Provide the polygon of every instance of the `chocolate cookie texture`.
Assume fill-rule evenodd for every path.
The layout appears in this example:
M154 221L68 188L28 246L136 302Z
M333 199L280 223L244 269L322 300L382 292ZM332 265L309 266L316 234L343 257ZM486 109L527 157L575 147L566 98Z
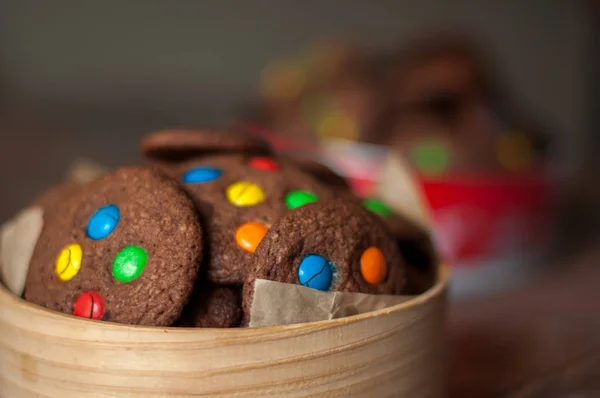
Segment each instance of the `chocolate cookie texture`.
M177 322L177 326L186 327L213 328L229 328L239 326L241 318L241 287L219 286L203 282L198 284L189 303L184 310L180 320Z
M394 238L380 220L353 200L338 199L310 204L289 212L278 220L271 228L255 252L255 265L244 286L243 303L246 318L248 317L252 298L254 281L259 278L280 282L298 284L324 291L360 292L374 294L404 294L406 287L406 267L400 254Z
M32 257L25 287L25 299L50 309L82 317L131 324L164 326L172 324L180 315L189 298L197 277L202 256L202 231L193 203L175 182L155 169L130 167L117 170L82 187L80 191L62 198L45 212L43 229Z
M201 215L207 238L207 254L205 263L208 278L212 283L230 285L242 285L247 277L247 273L254 263L254 252L268 230L277 220L291 209L303 206L308 203L331 199L336 196L335 191L314 178L291 165L271 157L244 155L215 155L197 158L176 164L164 166L165 172L178 179L188 193L194 200Z
M149 159L156 161L180 161L188 158L221 153L246 153L258 155L271 155L271 149L267 142L259 137L238 132L223 130L214 130L173 129L156 132L143 139L140 146L143 155Z

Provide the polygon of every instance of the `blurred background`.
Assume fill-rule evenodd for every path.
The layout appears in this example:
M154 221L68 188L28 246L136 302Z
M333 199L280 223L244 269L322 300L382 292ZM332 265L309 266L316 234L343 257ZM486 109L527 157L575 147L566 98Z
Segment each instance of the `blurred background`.
M559 139L559 151L566 167L575 167L582 161L584 148L589 148L592 110L590 89L593 75L589 12L583 2L550 0L480 2L475 0L434 1L358 1L348 5L337 1L301 2L283 0L176 2L151 1L103 2L4 0L0 3L0 82L4 123L12 126L3 133L1 161L6 162L14 153L29 154L26 164L20 158L20 175L2 175L0 182L12 186L12 194L2 197L0 216L6 216L18 208L33 185L47 183L58 177L72 154L88 156L111 166L134 160L137 138L153 129L176 125L226 125L246 110L259 95L261 71L276 58L292 55L322 39L332 38L370 51L399 51L416 39L440 31L456 31L476 41L491 59L494 75L519 108L548 127L548 132ZM30 127L33 132L23 133L24 127ZM23 186L23 179L35 182Z
M394 154L407 160L433 209L437 242L445 258L456 268L456 299L477 297L535 268L570 268L574 257L596 245L600 222L597 151L600 147L600 52L598 20L600 7L596 1L529 0L313 1L268 0L242 1L65 1L1 0L0 5L0 187L0 221L8 218L43 189L61 179L74 159L87 158L110 167L141 161L136 146L141 137L154 130L178 126L223 127L236 125L255 133L278 138L283 150L308 146L346 161L330 163L353 181L360 194L370 195L384 159ZM457 396L487 396L474 388L462 390ZM466 314L494 313L493 308L467 309ZM506 377L516 386L525 376Z

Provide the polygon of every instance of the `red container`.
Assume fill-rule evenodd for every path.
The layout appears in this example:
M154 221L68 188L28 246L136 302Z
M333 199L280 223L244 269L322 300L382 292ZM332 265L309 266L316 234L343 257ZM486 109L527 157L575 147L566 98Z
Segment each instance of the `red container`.
M432 210L437 243L443 255L453 264L468 263L472 260L498 256L511 250L526 250L538 245L544 238L547 222L548 208L550 201L550 188L542 173L535 172L525 175L475 175L445 176L442 180L420 179L422 190Z

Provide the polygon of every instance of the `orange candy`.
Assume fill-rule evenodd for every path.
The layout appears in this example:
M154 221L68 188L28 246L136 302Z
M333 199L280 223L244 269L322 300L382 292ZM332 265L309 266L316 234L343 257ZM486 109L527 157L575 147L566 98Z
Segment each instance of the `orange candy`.
M236 241L239 246L249 252L254 253L257 247L260 243L266 234L268 232L269 228L263 224L257 223L247 223L240 226L237 230L235 236Z
M370 247L364 251L360 259L361 271L363 278L369 283L374 285L382 283L385 279L387 275L387 267L385 258L381 250L375 247Z

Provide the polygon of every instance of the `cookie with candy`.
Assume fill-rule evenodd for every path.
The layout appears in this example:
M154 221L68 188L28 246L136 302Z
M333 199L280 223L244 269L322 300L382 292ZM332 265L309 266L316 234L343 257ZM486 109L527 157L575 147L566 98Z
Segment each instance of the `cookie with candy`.
M120 168L73 192L68 189L64 191L65 195L46 195L47 200L54 198L56 202L46 208L43 227L30 262L24 293L26 299L46 308L90 319L113 321L118 323L162 326L171 325L179 316L191 293L197 277L204 247L201 226L193 203L175 181L153 169L137 167Z
M350 199L335 199L311 203L289 212L278 220L264 237L255 254L255 265L244 286L243 302L246 319L249 317L255 279L264 279L286 283L297 284L323 291L357 292L375 294L405 294L407 285L406 274L406 266L398 248L395 238L378 217L360 205L358 201Z
M418 171L425 175L437 177L450 172L483 171L523 172L539 167L546 157L549 143L547 138L532 121L521 112L508 93L504 92L489 65L488 55L474 40L458 35L436 35L421 38L407 47L388 55L382 66L377 88L380 108L374 124L372 140L404 155Z
M229 143L219 148L212 137L213 132L188 130L186 140L197 152L194 157L178 162L172 162L160 165L164 172L176 179L195 202L204 224L208 245L205 268L207 279L216 284L239 285L244 283L248 270L253 264L253 253L271 225L289 210L309 202L333 198L338 192L317 177L296 167L300 162L293 163L284 159L245 151L248 146L234 147ZM155 137L167 137L168 133L162 132L147 138L146 142L158 141ZM172 132L173 137L181 138L182 133ZM181 146L182 152L192 153ZM208 143L205 149L200 142ZM319 177L324 174L321 170Z
M321 199L331 199L335 192L307 174L284 162L273 158L259 158L243 155L228 155L195 159L173 166L169 172L175 177L179 177L184 188L195 201L204 220L209 244L207 272L208 279L215 283L228 284L243 284L247 271L253 262L253 254L264 235L275 222L288 211L303 204Z

